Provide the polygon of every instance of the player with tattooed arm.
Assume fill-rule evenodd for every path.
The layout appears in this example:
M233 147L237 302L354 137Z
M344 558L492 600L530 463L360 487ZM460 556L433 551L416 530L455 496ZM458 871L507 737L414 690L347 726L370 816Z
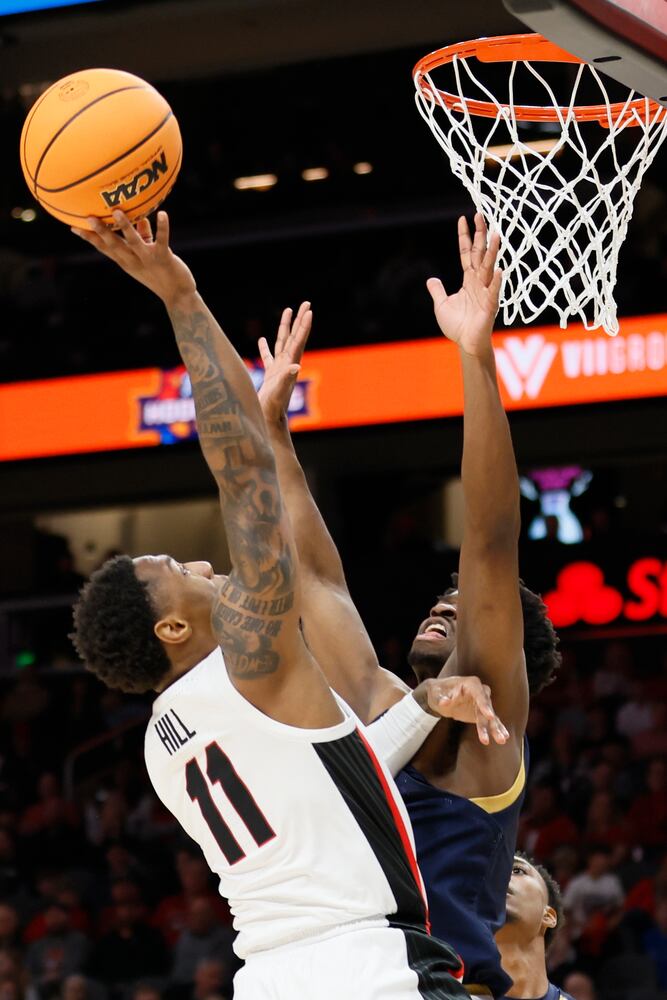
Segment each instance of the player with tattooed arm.
M115 557L97 571L83 589L75 610L75 645L86 663L107 685L131 692L157 691L145 740L145 761L157 794L203 851L234 914L237 954L247 962L234 981L237 1000L337 1000L348 996L360 1000L448 1000L462 996L460 960L452 948L429 935L427 910L407 817L391 776L409 759L442 714L473 725L482 740L504 743L507 735L491 705L488 691L476 677L429 682L401 700L382 720L365 730L345 703L333 693L303 640L300 624L303 597L292 530L281 498L274 457L255 390L245 365L198 294L191 271L170 249L167 215L160 212L155 238L147 221L134 228L122 213L115 213L120 235L90 219L91 231L76 233L162 299L172 323L177 344L191 379L201 448L218 488L232 566L229 576L216 576L208 562L182 564L169 556Z
M464 385L464 421L462 475L464 499L464 532L457 580L435 603L419 627L408 658L418 681L447 674L474 674L491 687L496 707L511 735L504 745L490 746L471 738L468 730L448 721L441 722L396 779L413 824L420 867L425 880L434 933L452 943L464 960L466 985L472 994L503 996L512 984L502 968L493 935L504 922L506 891L510 876L527 766L525 736L529 697L552 679L559 662L555 635L542 601L520 583L518 566L519 482L509 429L497 386L492 338L502 274L495 267L499 243L497 235L489 240L482 217L478 214L473 241L465 219L459 220L458 234L463 277L462 289L448 296L438 278L427 282L442 333L457 345ZM275 451L283 498L293 521L303 583L302 617L306 641L332 686L365 722L372 721L405 697L406 686L394 675L382 669L347 587L340 557L312 497L292 445L286 417L287 406L309 330L309 314L291 329L281 328L273 355L264 339L259 345L266 376L259 395Z

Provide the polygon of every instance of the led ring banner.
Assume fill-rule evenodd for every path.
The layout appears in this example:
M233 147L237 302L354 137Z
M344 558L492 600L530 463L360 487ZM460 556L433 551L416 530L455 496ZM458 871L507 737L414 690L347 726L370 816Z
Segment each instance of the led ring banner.
M0 385L0 461L5 461L169 444L197 436L189 380L183 368L168 370L150 369ZM494 343L500 387L505 405L509 411L667 396L667 314L622 319L620 333L614 338L588 331L576 323L564 331L556 327L537 327L495 334ZM463 407L462 385L456 347L441 337L431 339L307 352L290 407L290 425L296 432L435 419L461 415ZM262 381L261 367L248 363L255 385Z

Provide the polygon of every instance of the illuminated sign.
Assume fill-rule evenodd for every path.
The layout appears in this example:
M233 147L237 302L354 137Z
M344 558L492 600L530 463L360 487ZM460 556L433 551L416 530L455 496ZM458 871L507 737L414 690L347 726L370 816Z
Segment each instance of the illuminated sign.
M153 369L0 385L0 461L158 445L194 435L193 412L183 368L170 372ZM441 338L308 352L305 357L290 408L290 424L294 430L317 430L443 418L462 415L463 389L456 346ZM501 394L507 410L573 405L667 395L667 314L623 320L617 338L586 332L583 326L530 328L526 333L497 333L494 340ZM261 382L261 368L248 364L255 385Z
M558 574L556 588L543 596L554 626L562 628L580 624L601 626L621 621L634 624L648 621L657 617L667 619L667 563L656 557L644 557L636 560L628 568L625 595L605 582L604 573L595 563L583 561L571 563Z
M555 518L558 524L556 537L564 544L575 544L583 541L583 528L570 506L570 500L584 493L592 478L592 473L577 466L568 466L533 470L520 479L521 492L527 499L540 502L540 512L529 525L527 534L532 541L547 537L547 517Z
M0 15L6 15L31 12L41 10L57 8L99 2L99 0L0 0Z

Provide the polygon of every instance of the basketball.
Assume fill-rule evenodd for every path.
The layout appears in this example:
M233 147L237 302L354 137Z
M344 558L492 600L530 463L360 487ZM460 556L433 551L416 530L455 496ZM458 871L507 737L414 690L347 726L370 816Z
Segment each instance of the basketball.
M87 229L86 218L93 215L108 224L113 223L112 210L121 208L133 222L151 213L166 198L176 179L182 162L182 143L178 123L167 102L157 90L140 78L124 71L98 68L76 72L56 82L41 95L30 110L23 127L20 142L20 158L24 177L34 197L47 212L69 225Z

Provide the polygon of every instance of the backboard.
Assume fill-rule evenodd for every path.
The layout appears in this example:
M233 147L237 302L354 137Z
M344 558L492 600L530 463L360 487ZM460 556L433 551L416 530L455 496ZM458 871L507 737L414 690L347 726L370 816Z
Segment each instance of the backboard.
M502 0L507 10L528 26L579 58L596 65L600 71L642 94L667 106L667 2L663 0Z

